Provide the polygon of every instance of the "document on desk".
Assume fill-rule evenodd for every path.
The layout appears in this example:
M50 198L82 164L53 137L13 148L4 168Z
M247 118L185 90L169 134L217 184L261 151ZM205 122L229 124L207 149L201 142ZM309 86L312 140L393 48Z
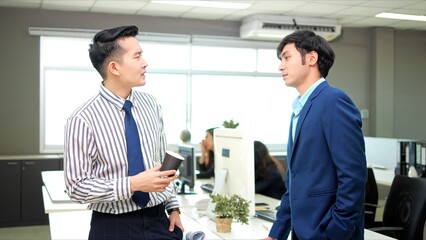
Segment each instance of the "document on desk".
M204 232L202 231L189 231L184 233L185 240L204 240L205 238L206 237Z
M212 231L209 228L206 224L202 224L194 218L187 214L185 209L182 209L183 211L181 215L181 220L185 228L184 237L185 240L202 240L207 239L211 240L216 239L222 239L221 237L217 235Z

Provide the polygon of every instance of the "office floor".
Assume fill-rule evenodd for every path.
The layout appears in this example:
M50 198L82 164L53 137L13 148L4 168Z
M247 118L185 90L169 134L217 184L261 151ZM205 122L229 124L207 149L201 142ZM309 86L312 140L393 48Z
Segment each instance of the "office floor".
M14 227L0 228L0 240L49 240L51 239L49 225L41 225L37 226L28 226Z
M380 222L381 221L382 221L384 207L385 205L385 200L378 200L378 206L380 206L376 209L376 213L375 220Z

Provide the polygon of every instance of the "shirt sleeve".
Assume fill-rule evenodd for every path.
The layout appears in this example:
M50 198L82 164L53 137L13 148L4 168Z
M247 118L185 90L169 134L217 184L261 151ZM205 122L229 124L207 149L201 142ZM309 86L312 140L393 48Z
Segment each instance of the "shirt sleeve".
M92 172L96 151L93 134L89 125L82 119L78 117L71 117L67 122L65 129L64 154L64 169L65 181L69 197L74 201L82 203L109 202L131 198L130 184L129 177L125 176L121 178L113 179L99 178Z

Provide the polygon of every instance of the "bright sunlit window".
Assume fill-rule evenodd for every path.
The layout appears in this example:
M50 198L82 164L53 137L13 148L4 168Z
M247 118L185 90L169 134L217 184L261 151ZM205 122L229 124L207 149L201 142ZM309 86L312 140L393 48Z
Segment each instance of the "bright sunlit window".
M201 46L194 46L192 49L192 70L222 71L245 72L254 72L256 69L256 49L238 48L208 47Z
M157 98L157 101L161 104L164 120L165 130L167 134L167 139L169 143L177 143L180 141L179 136L181 130L185 129L186 125L186 116L187 102L186 97L188 93L187 90L187 75L169 74L147 74L146 79L146 85L142 87L136 87L137 90L149 93Z
M225 46L212 42L209 46L193 44L189 39L187 42L169 41L161 41L141 41L144 57L148 63L145 86L136 89L154 95L162 107L166 134L169 145L176 145L180 143L179 135L182 130L189 129L192 134L192 143L197 145L204 138L205 130L211 127L219 127L226 119L241 123L239 128L252 132L254 138L267 144L279 146L279 151L283 151L287 140L292 101L297 96L294 89L286 87L278 71L279 60L277 59L275 49L258 48L259 43L250 48L250 42L243 47ZM98 93L102 79L90 62L88 51L91 38L80 38L41 36L40 45L40 103L40 152L45 153L51 152L62 153L63 148L65 120L80 105Z
M64 139L63 137L64 125L67 118L76 108L82 104L84 99L88 99L98 91L101 80L100 76L96 71L74 70L64 70L46 69L44 75L45 79L44 84L44 107L45 119L44 123L45 131L45 145L50 146L52 145L61 146Z

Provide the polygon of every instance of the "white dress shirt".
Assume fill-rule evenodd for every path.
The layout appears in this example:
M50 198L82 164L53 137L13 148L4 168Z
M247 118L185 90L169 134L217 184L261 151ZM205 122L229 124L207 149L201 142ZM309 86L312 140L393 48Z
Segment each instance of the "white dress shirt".
M88 209L100 212L118 214L134 211L141 208L132 201L129 178L124 123L125 112L122 108L126 99L117 96L101 85L100 92L74 111L67 121L65 129L64 162L65 181L70 199L82 203L90 203ZM146 170L161 165L164 157L167 146L163 123L161 107L152 95L132 90L128 98L133 103L132 112L137 125L141 142L141 148ZM150 200L146 207L151 207L161 204L165 204L167 209L179 207L176 197L176 186L173 182L162 192L149 192Z

